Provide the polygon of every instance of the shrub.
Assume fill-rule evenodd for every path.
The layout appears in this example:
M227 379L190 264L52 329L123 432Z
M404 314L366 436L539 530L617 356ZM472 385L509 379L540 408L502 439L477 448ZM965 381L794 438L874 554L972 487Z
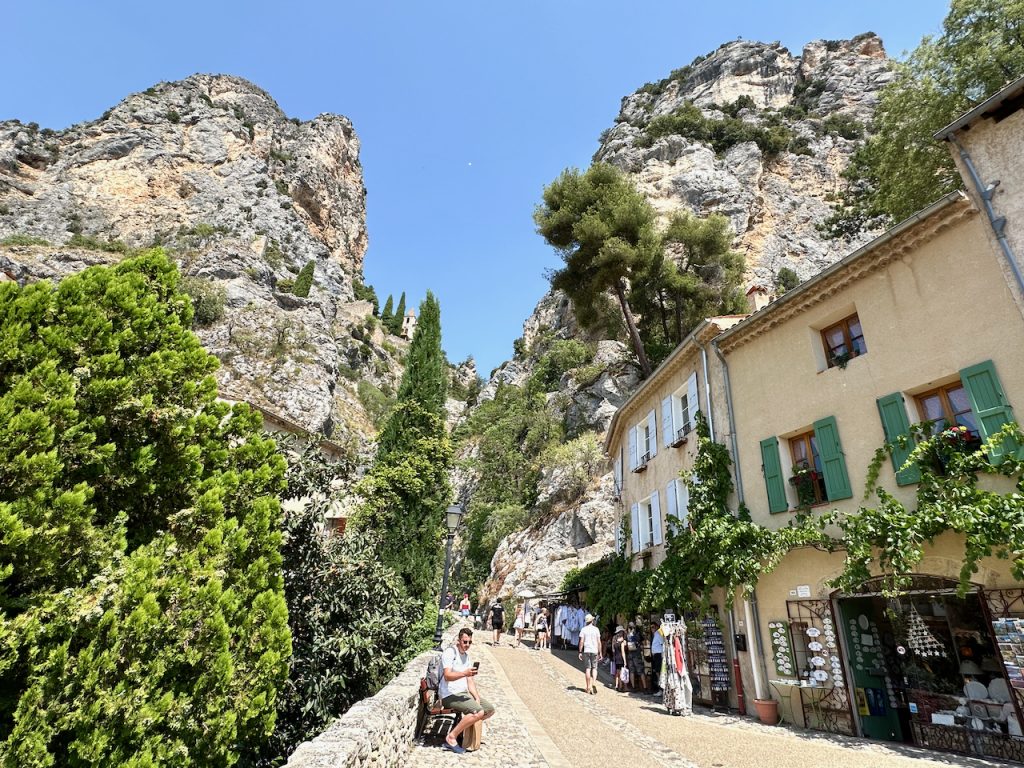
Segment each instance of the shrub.
M780 268L775 277L775 286L781 295L795 288L801 281L797 273L792 269L787 267Z
M0 287L0 346L6 354L0 384L0 482L0 560L6 577L0 587L0 763L7 765L230 765L238 760L241 745L262 743L273 727L275 698L286 677L290 644L281 570L278 495L283 489L284 462L261 432L262 419L246 406L220 403L212 374L217 365L189 329L193 311L178 287L178 271L157 249L110 268L95 266L56 285L44 280L22 288L9 284Z
M864 134L864 126L855 118L848 114L842 113L833 113L822 122L821 127L824 132L831 135L837 135L848 140L854 140L863 138Z
M308 297L311 288L313 284L313 278L315 265L314 261L310 260L303 267L296 278L292 292L297 296L304 298Z
M128 254L130 250L126 244L118 240L102 240L93 236L85 235L78 233L74 233L67 243L68 246L112 253Z
M181 118L180 114L174 109L169 109L166 114L167 120L173 124L176 124L180 122Z
M357 385L357 394L361 403L375 425L379 427L387 417L394 405L394 398L386 396L377 386L365 379L361 379Z
M591 349L584 343L574 339L555 341L547 352L540 358L527 386L530 389L544 392L548 392L557 388L563 374L568 371L588 363L594 357Z
M294 289L295 281L290 279L281 279L276 281L276 290L281 293L291 293Z
M204 327L221 320L225 314L226 296L226 291L223 286L208 279L197 277L187 277L182 279L182 290L191 298L193 309L193 326Z
M7 237L0 241L0 245L7 246L34 246L32 245L46 246L50 245L49 241L38 237L22 234L16 234Z
M568 442L550 447L541 455L540 462L547 475L559 477L559 499L568 502L574 501L582 496L598 469L604 465L604 457L595 433L590 432Z

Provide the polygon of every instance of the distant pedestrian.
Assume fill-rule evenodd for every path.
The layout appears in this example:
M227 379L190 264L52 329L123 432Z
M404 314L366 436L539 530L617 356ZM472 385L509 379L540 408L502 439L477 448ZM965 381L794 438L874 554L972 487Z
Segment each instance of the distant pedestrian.
M519 648L521 642L525 625L525 620L524 607L520 604L517 609L513 627L515 639L515 647Z
M454 599L453 593L450 591L448 591L442 600L441 607L442 611L450 611L453 609Z
M463 597L459 605L460 614L464 617L468 617L471 609L471 605L468 593L464 593Z
M492 645L499 645L504 623L504 610L500 596L490 610L490 623L493 634L493 640Z
M594 616L588 613L585 616L585 625L580 633L579 652L579 658L584 662L585 688L588 694L597 694L598 663L602 658L600 630L594 625Z
M544 608L538 613L535 625L536 640L534 648L542 650L550 648L548 636L548 620L547 609Z
M626 637L625 629L621 625L617 625L612 640L612 655L613 665L615 669L614 679L616 691L626 693L626 687L629 678Z
M643 644L642 637L634 622L629 622L626 637L626 645L630 683L634 691L646 692L648 687L643 655Z

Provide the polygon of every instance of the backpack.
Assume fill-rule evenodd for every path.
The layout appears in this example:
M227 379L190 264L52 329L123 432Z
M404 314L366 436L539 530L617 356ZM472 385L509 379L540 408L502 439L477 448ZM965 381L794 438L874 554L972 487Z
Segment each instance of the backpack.
M435 653L428 661L425 677L428 689L434 691L438 690L440 681L443 674L443 652L441 653Z

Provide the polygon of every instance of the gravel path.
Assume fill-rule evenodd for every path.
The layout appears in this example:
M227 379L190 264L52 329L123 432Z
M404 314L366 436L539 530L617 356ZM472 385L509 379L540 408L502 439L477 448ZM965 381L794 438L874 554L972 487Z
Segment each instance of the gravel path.
M582 667L574 653L557 651L553 654L505 645L493 648L483 644L474 646L473 657L482 661L478 683L484 696L496 704L498 711L487 725L479 752L458 756L440 748L440 737L427 738L413 749L408 765L417 768L460 765L571 768L590 768L627 764L631 768L810 768L814 766L842 766L846 768L947 768L954 765L975 768L1014 765L791 728L763 726L753 718L715 714L699 707L691 717L670 717L656 698L616 693L609 685L605 669L597 696L584 693Z

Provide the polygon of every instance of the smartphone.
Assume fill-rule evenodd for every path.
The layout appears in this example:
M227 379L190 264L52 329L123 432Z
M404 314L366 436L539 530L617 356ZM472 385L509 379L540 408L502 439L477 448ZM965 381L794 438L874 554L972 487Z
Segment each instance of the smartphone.
M474 670L478 670L480 665L480 662L478 661L473 663L473 668Z

